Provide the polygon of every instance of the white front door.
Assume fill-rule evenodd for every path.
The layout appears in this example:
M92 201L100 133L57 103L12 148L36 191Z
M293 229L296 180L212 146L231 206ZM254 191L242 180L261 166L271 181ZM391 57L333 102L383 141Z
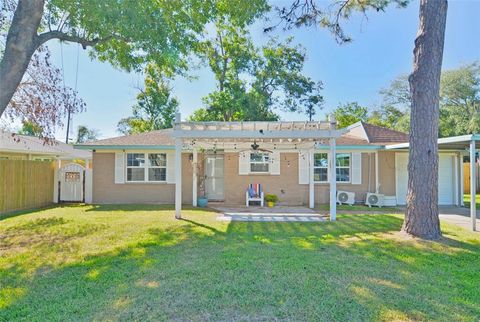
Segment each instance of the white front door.
M438 199L439 205L450 205L454 204L454 170L453 157L449 154L440 154L439 159L438 193ZM408 171L407 167L408 163L408 153L396 153L395 163L396 171L396 192L397 204L402 205L406 205L406 199L408 180Z
M205 161L205 190L208 200L224 200L224 155L207 155Z

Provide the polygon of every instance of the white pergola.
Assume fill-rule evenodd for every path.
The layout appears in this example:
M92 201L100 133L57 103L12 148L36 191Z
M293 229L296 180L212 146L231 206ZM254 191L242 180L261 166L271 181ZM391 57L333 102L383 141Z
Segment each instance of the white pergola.
M471 227L473 231L476 231L476 190L477 184L476 180L477 176L475 162L476 164L476 141L480 140L480 134L471 134L469 135L457 136L453 137L441 138L438 139L438 146L445 150L456 150L454 151L462 150L469 153L470 159L470 207ZM409 147L409 143L400 143L402 144L397 144L386 146L386 150L404 149ZM463 167L461 162L460 165L461 176L463 179ZM461 187L461 194L463 198L463 181ZM461 203L463 206L463 201Z
M197 206L197 175L198 147L227 146L248 146L255 141L281 146L299 146L309 151L308 155L310 167L309 172L309 207L314 208L314 175L313 164L315 143L328 141L330 146L329 163L330 171L334 179L335 169L336 141L346 130L336 130L336 121L332 115L329 121L321 122L314 121L306 122L182 122L180 113L176 113L173 128L173 135L175 142L175 195L175 217L180 220L182 205L182 166L181 154L185 144L191 148L193 156L193 182L192 189L193 206ZM330 180L330 217L332 221L336 220L336 180Z

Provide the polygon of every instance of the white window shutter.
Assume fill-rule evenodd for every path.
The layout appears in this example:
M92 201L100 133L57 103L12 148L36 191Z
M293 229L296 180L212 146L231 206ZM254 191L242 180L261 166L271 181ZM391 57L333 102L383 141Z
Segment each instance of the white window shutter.
M250 171L250 153L248 152L240 152L239 155L239 175L248 175Z
M304 150L303 151L299 151L298 155L298 159L299 179L299 184L309 184L309 177L310 173L309 172L309 155L308 151Z
M173 152L170 152L166 153L166 159L167 163L166 168L166 182L169 183L175 183L175 153Z
M358 153L352 153L351 168L352 173L351 174L351 183L354 184L361 184L362 182L362 166L361 162L362 154L357 152Z
M121 184L125 183L125 153L121 152L117 152L119 153L115 153L115 171L114 176L115 176L114 180L115 184Z
M276 151L274 151L273 153L272 151L271 157L272 161L270 165L270 174L273 175L280 175L280 161L281 155L280 157L280 152Z

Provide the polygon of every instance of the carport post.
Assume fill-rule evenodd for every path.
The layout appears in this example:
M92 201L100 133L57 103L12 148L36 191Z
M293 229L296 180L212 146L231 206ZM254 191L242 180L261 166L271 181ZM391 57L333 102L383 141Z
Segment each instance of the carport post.
M473 137L470 143L470 214L472 222L472 230L475 231L476 229L476 143Z
M335 138L330 138L330 156L329 160L330 176L330 218L331 222L336 220L336 193L337 195L336 188L336 143ZM330 130L335 131L336 127L336 122L335 118L332 113L330 117Z
M175 215L176 219L181 219L182 192L182 154L181 156L182 150L182 138L175 138ZM175 113L175 126L181 122L181 118L180 113Z

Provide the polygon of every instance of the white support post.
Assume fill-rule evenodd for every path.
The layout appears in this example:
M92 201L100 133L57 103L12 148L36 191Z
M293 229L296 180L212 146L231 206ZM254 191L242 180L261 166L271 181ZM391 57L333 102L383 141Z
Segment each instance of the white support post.
M379 181L379 164L378 151L375 151L375 193L379 193L380 184Z
M336 142L335 138L330 138L330 156L329 158L330 176L330 220L335 222L336 218L336 196L337 192L336 185ZM336 120L332 114L330 117L330 130L336 130Z
M54 188L53 195L53 203L58 203L59 195L59 184L58 186L59 178L59 170L61 165L61 161L57 158L54 162L54 181L53 190Z
M460 206L464 206L464 170L463 155L461 154L459 154L460 175L459 180L460 178L460 192L459 196L460 200Z
M192 205L197 208L197 185L198 187L197 181L198 177L197 179L198 173L197 175L198 165L198 153L196 148L194 148L193 151L193 158L192 162L193 170L192 189Z
M470 213L472 224L472 230L476 232L476 143L473 138L470 143Z
M459 156L455 155L451 158L453 158L454 170L453 175L454 173L454 202L455 206L459 206L459 172L458 157Z
M175 215L176 219L181 219L182 195L182 160L181 156L182 152L182 138L175 138ZM176 124L180 123L180 113L176 113L175 118L175 122Z
M312 149L310 150L309 151L309 208L313 209L315 204L314 199L314 150Z

